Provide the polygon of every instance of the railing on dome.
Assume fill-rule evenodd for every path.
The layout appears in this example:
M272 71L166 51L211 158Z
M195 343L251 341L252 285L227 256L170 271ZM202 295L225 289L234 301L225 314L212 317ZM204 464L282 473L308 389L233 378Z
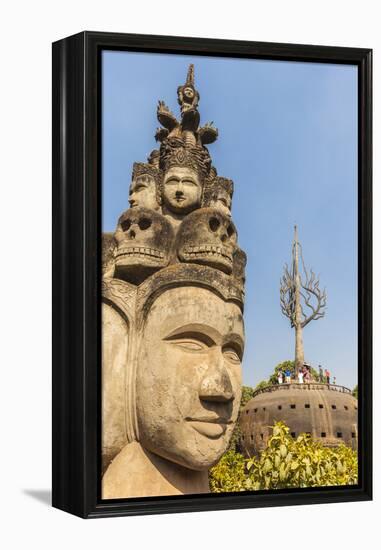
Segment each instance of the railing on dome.
M306 390L320 390L325 389L342 393L351 394L352 396L352 392L350 389L340 385L323 383L313 382L307 382L301 383L294 382L290 383L284 383L280 384L272 385L256 390L253 394L253 398L258 395L262 393L270 393L276 391L287 390L291 389Z

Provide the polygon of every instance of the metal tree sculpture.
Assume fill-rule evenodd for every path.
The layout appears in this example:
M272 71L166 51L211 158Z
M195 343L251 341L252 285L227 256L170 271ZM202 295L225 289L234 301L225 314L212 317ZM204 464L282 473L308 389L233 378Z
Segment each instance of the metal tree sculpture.
M308 273L304 264L301 245L298 240L297 226L294 226L294 237L292 249L292 263L291 270L286 263L284 268L284 272L280 282L280 300L282 313L290 320L291 327L295 329L295 370L296 374L304 365L304 352L302 332L304 327L311 321L322 318L325 314L326 301L327 297L325 289L323 291L319 288L320 283L319 279L312 270ZM304 279L299 275L299 252L301 257L304 274Z

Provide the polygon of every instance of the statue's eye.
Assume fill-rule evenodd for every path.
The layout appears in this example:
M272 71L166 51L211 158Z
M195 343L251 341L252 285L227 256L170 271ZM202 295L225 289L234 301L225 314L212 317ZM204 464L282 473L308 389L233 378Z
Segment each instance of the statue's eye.
M141 230L145 230L149 228L151 226L152 222L150 219L146 218L141 218L138 223L139 227Z
M175 334L167 336L164 340L169 342L173 345L175 345L188 351L195 352L199 352L207 349L214 345L215 343L209 336L203 333L199 332L189 331L187 331L175 333Z
M229 347L224 347L223 350L223 354L226 359L230 362L236 364L240 364L241 362L241 360L238 354L233 348Z
M205 349L206 345L200 342L192 340L184 340L178 339L180 340L173 340L172 343L181 348L191 351L201 351Z
M214 232L218 229L220 225L220 221L217 218L213 217L209 219L209 225L210 229Z
M131 224L130 220L125 220L121 222L121 227L124 232L129 230L128 229L130 228Z
M229 225L227 229L227 233L230 238L234 233L234 230L232 226L233 225Z
M165 185L177 185L179 183L179 179L177 178L171 178L166 181L165 180Z

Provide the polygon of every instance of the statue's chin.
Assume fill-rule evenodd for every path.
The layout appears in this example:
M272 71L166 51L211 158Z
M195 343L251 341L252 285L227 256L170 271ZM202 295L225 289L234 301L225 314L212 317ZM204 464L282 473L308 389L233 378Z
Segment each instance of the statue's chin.
M166 206L169 211L177 215L184 215L184 216L188 214L194 210L198 208L198 206L196 205L189 205L187 206L183 204L173 203L168 203Z
M154 448L149 448L143 445L144 448L154 455L169 462L188 469L196 471L203 471L207 470L216 464L224 453L226 450L227 446L225 444L214 451L207 454L193 449L191 453L184 452L180 452L175 449L171 452L166 449Z

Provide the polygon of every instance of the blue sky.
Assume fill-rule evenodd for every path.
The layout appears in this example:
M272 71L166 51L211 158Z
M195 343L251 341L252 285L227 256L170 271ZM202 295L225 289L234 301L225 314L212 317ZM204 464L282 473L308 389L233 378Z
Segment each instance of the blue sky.
M294 357L294 333L279 307L279 281L284 264L290 260L294 223L298 225L306 266L312 267L327 290L328 302L326 317L309 324L304 331L305 359L315 365L321 364L337 377L337 383L352 387L357 383L357 67L348 65L270 61L109 51L103 54L103 231L114 231L119 214L128 207L128 191L133 161L144 162L151 150L157 147L153 136L157 127L156 108L158 99L164 100L174 113L178 114L176 87L184 83L189 62L195 64L196 85L201 97L199 105L201 124L212 120L219 130L219 139L208 147L219 175L233 179L235 186L232 214L238 230L240 245L248 255L245 313L246 345L243 367L244 384L254 385L269 375L277 363Z

